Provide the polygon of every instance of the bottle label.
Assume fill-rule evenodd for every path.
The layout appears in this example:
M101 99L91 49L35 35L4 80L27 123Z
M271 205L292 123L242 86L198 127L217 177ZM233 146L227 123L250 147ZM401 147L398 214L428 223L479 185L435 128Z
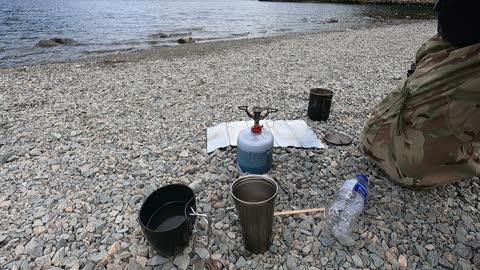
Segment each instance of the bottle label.
M366 187L361 182L357 181L353 188L353 192L354 191L361 195L364 200L365 205L366 204L368 200L368 191Z

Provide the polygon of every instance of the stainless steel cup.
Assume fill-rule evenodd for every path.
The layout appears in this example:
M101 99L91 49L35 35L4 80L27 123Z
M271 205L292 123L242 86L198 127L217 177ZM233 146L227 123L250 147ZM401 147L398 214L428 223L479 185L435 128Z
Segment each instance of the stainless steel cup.
M271 244L275 201L278 191L278 187L275 181L271 178L259 175L250 175L242 177L233 182L230 188L230 192L233 198L239 219L245 248L249 251L255 254L260 254L266 252L269 248Z

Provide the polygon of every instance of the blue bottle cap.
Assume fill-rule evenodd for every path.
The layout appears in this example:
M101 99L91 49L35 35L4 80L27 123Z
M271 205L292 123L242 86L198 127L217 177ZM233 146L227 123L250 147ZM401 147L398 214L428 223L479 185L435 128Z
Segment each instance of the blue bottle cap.
M368 179L365 175L361 174L358 174L357 176L356 174L357 180L362 180L366 182L367 183L368 183Z

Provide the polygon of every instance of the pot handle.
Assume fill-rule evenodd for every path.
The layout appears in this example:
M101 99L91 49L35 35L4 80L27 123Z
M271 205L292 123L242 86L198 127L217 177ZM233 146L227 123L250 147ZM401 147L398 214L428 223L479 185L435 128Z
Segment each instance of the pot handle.
M190 207L191 214L190 212L189 214L190 216L194 216L199 217L206 223L207 229L207 240L206 247L208 251L208 246L209 246L212 233L212 225L211 218L209 214L202 213L198 213L192 208L194 207ZM198 232L197 228L198 227L194 225L194 232Z

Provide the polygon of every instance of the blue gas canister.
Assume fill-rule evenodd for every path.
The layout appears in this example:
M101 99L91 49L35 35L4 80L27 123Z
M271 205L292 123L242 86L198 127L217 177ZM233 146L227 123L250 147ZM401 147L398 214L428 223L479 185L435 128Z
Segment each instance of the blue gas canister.
M250 128L246 128L239 133L237 140L237 165L238 169L241 174L266 174L270 172L272 168L272 153L274 142L273 136L271 132L265 129L260 125L260 121L270 114L279 110L269 108L253 107L253 113L250 113L247 106L239 106L239 109L244 110L250 118L254 119L254 125ZM267 112L262 115L263 111Z

